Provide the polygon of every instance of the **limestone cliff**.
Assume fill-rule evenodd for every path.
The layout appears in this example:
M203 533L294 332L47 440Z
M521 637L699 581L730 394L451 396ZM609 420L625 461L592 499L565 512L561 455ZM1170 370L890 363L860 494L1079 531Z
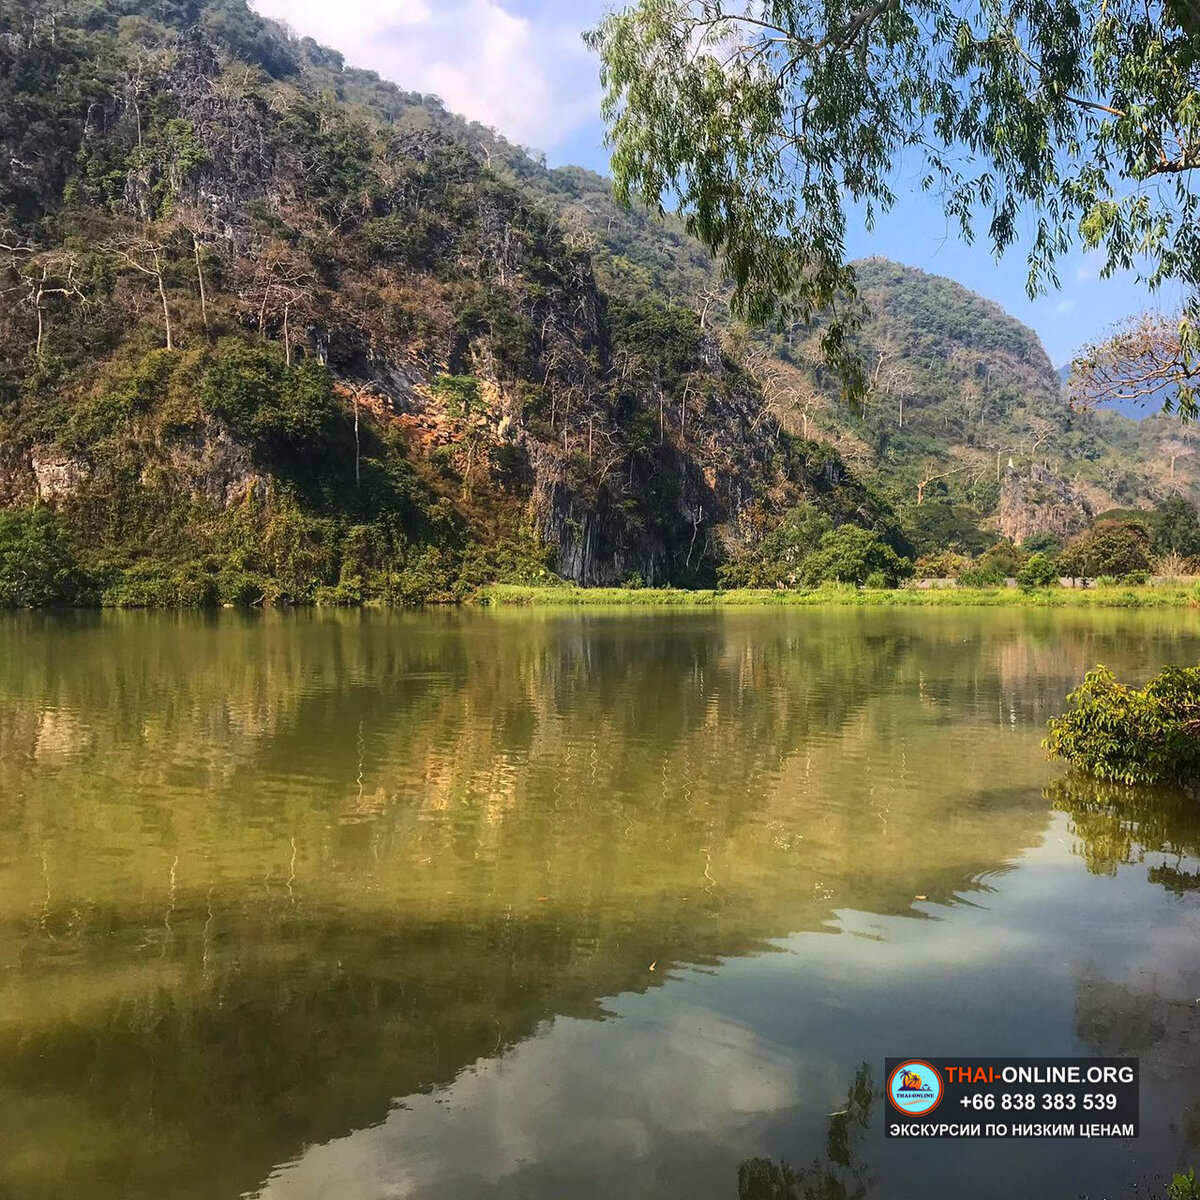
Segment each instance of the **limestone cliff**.
M1087 528L1093 517L1092 507L1083 494L1045 468L1036 465L1021 473L1010 464L1003 476L998 514L1000 534L1019 545L1034 534L1051 534L1065 540Z

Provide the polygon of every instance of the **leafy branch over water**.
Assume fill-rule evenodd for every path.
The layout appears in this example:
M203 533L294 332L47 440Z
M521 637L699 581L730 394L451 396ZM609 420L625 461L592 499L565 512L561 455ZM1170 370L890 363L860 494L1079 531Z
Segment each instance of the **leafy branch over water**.
M1200 778L1200 668L1168 668L1140 690L1120 683L1109 669L1100 665L1086 676L1083 684L1068 697L1069 711L1049 722L1050 733L1044 744L1052 755L1070 761L1100 779L1130 784L1193 783Z

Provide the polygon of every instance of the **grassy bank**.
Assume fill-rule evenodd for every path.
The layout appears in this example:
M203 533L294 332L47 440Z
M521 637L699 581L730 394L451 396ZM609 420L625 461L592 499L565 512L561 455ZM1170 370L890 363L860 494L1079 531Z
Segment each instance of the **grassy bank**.
M630 607L798 607L829 605L886 607L1129 608L1183 608L1200 606L1200 594L1190 588L1169 586L1145 587L1115 586L1084 589L1050 588L1027 591L1011 588L971 588L870 590L847 587L825 587L809 590L742 589L692 591L667 588L587 588L570 585L542 586L492 585L479 589L474 602L495 607L609 606Z

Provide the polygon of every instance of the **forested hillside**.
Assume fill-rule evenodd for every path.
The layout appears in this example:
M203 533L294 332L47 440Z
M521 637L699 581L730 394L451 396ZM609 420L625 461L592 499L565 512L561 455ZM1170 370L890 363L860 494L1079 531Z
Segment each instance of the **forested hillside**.
M403 599L453 596L489 579L536 580L554 572L583 583L711 583L807 503L834 527L850 521L905 554L949 520L965 546L1002 506L1002 465L1061 473L1102 509L1192 487L1188 452L1162 457L1169 431L1106 414L1071 416L1036 337L997 309L948 282L875 260L859 265L871 311L860 336L873 384L866 407L850 409L813 359L809 329L750 336L731 324L718 270L682 229L617 209L600 177L572 168L550 171L533 155L260 19L238 0L0 0L0 507L0 522L19 571L38 573L45 598L101 597L111 604Z

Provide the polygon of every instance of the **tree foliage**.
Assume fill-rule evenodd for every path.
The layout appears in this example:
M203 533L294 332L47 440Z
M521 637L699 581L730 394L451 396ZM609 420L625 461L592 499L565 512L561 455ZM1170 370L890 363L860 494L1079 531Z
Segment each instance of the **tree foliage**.
M1066 548L1058 560L1061 574L1075 578L1122 577L1149 572L1151 537L1144 524L1135 522L1100 521Z
M551 171L534 155L293 35L234 0L0 0L0 434L15 504L34 502L34 459L64 463L68 493L55 496L67 542L109 602L127 604L447 597L488 578L543 578L549 538L564 570L596 583L641 575L647 582L711 583L725 559L725 579L790 584L833 526L868 530L901 556L947 543L976 554L995 538L979 531L998 505L1001 450L1018 464L1069 461L1080 485L1119 488L1130 505L1150 495L1149 435L1104 413L1071 417L1059 404L1058 379L1031 331L959 285L876 259L856 265L858 284L874 311L843 349L871 364L875 385L864 406L844 405L812 347L818 332L794 324L765 337L730 322L730 295L705 248L675 218L658 221L615 205L607 180L574 167ZM864 578L891 579L889 561ZM1184 458L1178 489L1193 487Z
M824 535L833 530L832 521L826 512L811 503L803 503L790 510L773 530L766 535L752 552L737 557L721 568L721 578L726 585L740 587L773 587L781 584L794 585L799 579L806 560L816 551Z
M1060 569L1052 557L1040 552L1032 555L1016 575L1019 585L1026 590L1030 590L1056 585L1060 578Z
M227 421L236 434L261 453L268 462L283 456L313 456L318 455L342 414L333 397L329 373L324 366L310 359L289 368L277 346L249 344L233 337L219 345L202 384L202 399L209 412Z
M1180 496L1176 495L1166 499L1159 509L1153 537L1153 548L1156 554L1175 554L1186 557L1200 556L1200 514L1194 504Z
M806 320L825 312L823 348L853 391L862 392L865 379L847 344L855 319L845 300L855 286L843 253L849 205L861 208L868 224L893 205L896 162L914 171L967 241L981 222L997 254L1017 241L1021 214L1032 213L1027 282L1031 293L1057 282L1056 262L1074 241L1104 254L1103 274L1138 269L1153 287L1178 279L1188 292L1181 333L1184 362L1195 363L1200 319L1200 193L1189 186L1190 173L1200 166L1200 18L1185 0L1114 0L1101 6L1079 0L992 0L974 7L938 0L639 0L601 23L588 37L601 54L618 195L659 207L672 195L692 232L725 259L738 309L759 322L785 308ZM1178 392L1181 409L1195 412L1194 393L1185 379Z
M1050 734L1045 743L1051 754L1069 761L1101 779L1133 784L1174 782L1192 784L1200 780L1200 668L1170 668L1139 690L1119 683L1107 668L1099 667L1087 675L1083 684L1068 697L1069 711L1050 722Z
M803 581L811 586L832 583L893 587L912 574L912 565L898 556L878 535L851 525L845 525L824 535L816 551L805 560L803 567Z

